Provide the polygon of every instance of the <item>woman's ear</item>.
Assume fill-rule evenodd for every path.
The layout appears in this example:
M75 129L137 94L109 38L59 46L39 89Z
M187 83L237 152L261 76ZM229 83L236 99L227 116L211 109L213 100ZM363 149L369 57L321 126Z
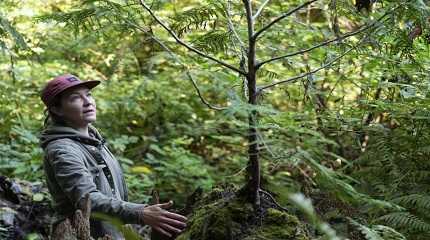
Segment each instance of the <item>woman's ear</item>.
M63 113L61 109L62 108L60 108L56 106L51 106L49 109L49 111L53 112L54 114L61 117L62 115L63 117Z

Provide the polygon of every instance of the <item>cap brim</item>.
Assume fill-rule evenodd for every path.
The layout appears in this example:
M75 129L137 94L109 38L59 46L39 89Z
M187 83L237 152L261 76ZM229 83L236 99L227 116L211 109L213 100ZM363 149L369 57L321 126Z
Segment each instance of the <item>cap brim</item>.
M88 81L82 82L73 86L73 87L82 86L89 87L87 88L91 89L95 87L101 83L101 81L95 80L92 80Z

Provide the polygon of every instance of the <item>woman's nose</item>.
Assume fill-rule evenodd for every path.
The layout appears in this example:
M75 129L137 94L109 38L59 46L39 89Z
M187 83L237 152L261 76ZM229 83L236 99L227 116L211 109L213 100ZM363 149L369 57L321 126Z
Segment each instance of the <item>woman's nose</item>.
M87 106L91 104L92 103L90 98L86 96L82 96L84 106Z

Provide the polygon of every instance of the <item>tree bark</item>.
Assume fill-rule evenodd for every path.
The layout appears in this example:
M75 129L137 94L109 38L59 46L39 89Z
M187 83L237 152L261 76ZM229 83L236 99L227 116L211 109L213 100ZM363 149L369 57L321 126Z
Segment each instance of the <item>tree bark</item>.
M248 150L249 160L247 168L247 182L249 189L250 196L253 201L255 210L260 208L260 197L259 193L260 187L260 169L259 152L257 132L258 114L256 110L250 110L248 117L248 122L249 126L248 133L248 141L249 145ZM252 12L251 2L247 0L244 0L247 18L248 32L248 71L246 76L248 85L248 103L252 105L257 105L257 90L256 81L257 79L256 74L257 70L256 63L256 39L254 35L254 24Z

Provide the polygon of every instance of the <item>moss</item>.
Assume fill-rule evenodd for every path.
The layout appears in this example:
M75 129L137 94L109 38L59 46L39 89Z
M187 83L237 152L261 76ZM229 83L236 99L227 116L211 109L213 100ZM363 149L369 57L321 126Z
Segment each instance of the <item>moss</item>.
M300 223L297 217L290 215L285 212L270 208L271 209L268 209L266 217L265 222L269 224L284 224L286 223L295 225L299 225Z
M268 209L267 215L264 219L262 226L256 227L244 240L270 239L278 239L289 240L287 239L296 240L307 240L309 239L304 232L304 228L300 222L297 217L275 209Z
M295 216L273 209L267 209L267 213L261 225L252 225L253 213L252 205L236 197L225 199L218 197L224 194L219 189L206 195L200 203L196 204L193 214L189 216L188 229L176 239L178 240L230 240L243 239L247 240L268 239L289 239L308 240L303 226ZM209 200L216 200L210 203Z
M229 224L231 221L231 215L227 208L219 206L226 204L221 200L220 200L213 203L201 206L196 209L194 213L191 217L188 222L189 228L186 232L180 235L177 239L179 240L198 239L205 240L207 239L220 240L229 239L225 237L232 230Z

